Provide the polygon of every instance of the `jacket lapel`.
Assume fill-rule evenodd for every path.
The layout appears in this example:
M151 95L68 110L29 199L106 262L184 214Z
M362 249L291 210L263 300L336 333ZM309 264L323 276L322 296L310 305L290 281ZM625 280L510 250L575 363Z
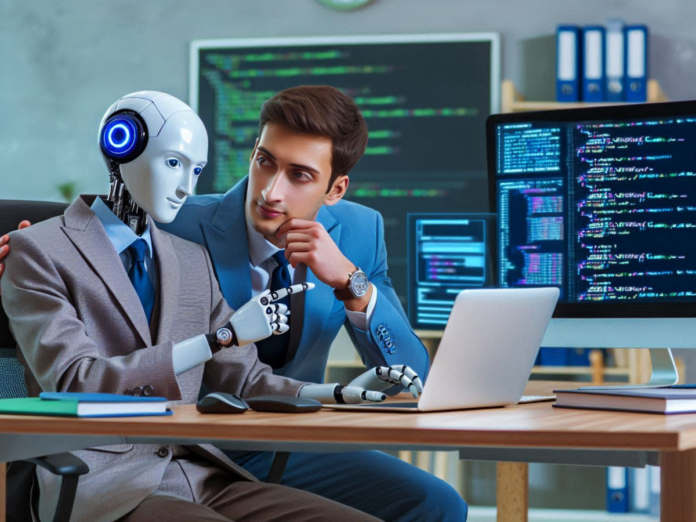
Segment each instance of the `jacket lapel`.
M152 318L157 320L157 334L156 345L164 342L168 337L176 313L179 294L179 284L180 278L178 258L169 236L158 230L152 219L149 220L155 258L157 263L158 289L158 313Z
M61 228L71 241L109 289L125 315L130 321L140 336L145 346L151 346L152 342L148 322L138 295L135 291L118 255L112 245L102 224L82 198L78 197L65 211L65 226Z
M210 222L203 221L201 225L223 295L228 304L236 310L250 300L252 296L248 243L244 213L244 205L247 182L243 180L226 193L219 205L217 211Z

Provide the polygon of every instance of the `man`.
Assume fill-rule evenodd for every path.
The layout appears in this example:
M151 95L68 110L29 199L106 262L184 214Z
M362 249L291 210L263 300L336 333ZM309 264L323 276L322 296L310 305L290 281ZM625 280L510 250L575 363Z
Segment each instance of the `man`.
M367 125L352 99L335 88L324 86L301 86L280 92L264 104L260 116L259 136L250 158L249 175L224 195L191 196L173 223L162 228L208 248L224 297L233 309L269 287L271 275L279 265L272 255L284 249L288 275L296 283L306 281L316 283L314 291L292 298L289 334L257 343L260 359L274 368L276 374L313 382L323 381L330 346L343 324L367 368L399 363L407 365L424 378L429 365L427 351L412 329L387 276L387 261L382 218L378 212L342 199L348 187L350 171L364 153L368 138ZM282 483L327 497L386 520L466 520L467 507L458 493L446 483L402 461L379 451L329 454L291 454ZM246 469L261 479L267 475L272 455L258 452L229 455ZM354 295L348 287L358 268L366 275L368 290L361 296ZM375 464L383 472L378 476L373 473Z
M388 277L382 218L378 212L342 199L349 185L349 173L364 153L368 138L367 125L352 99L329 86L302 86L280 92L264 104L260 117L260 133L250 159L249 175L224 195L190 196L173 223L161 227L178 236L200 244L208 250L225 299L233 309L273 285L274 274L282 273L285 281L316 283L314 291L291 298L290 332L286 335L257 343L260 360L271 366L276 374L312 382L322 382L330 346L343 324L367 368L385 366L397 362L411 367L424 378L429 365L427 351L412 330ZM386 520L465 521L468 508L457 492L443 481L400 460L380 452L355 452L331 454L292 453L282 480L285 485L312 492ZM262 480L267 475L272 458L270 453L248 452L230 454L234 461Z
M111 175L112 189L107 198L77 198L63 215L14 233L12 240L14 255L7 260L7 272L2 279L3 301L25 370L28 392L34 397L42 391L100 392L163 396L176 404L195 402L203 382L216 390L247 396L269 394L296 395L317 385L278 376L258 360L255 346L240 340L266 337L281 328L284 308L253 299L238 310L246 319L239 323L220 293L207 252L200 246L161 232L151 219L170 221L193 189L207 159L207 135L200 119L182 102L162 93L141 92L122 98L108 110L100 130L100 144ZM120 444L74 452L89 465L90 472L81 478L71 520L95 522L167 520L172 521L208 520L212 522L287 520L376 520L370 516L315 495L281 486L261 483L210 445L174 446ZM39 511L41 520L50 520L57 504L61 480L39 468L37 473L40 490ZM218 330L216 342L204 334Z

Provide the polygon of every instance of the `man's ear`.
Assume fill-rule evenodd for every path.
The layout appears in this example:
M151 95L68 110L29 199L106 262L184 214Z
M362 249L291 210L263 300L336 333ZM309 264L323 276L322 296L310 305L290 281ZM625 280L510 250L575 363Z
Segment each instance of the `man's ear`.
M346 193L347 189L349 185L349 175L341 175L334 181L331 187L327 193L324 200L324 204L330 206L334 205L343 198Z
M257 137L255 143L254 147L251 153L249 160L251 162L253 159L255 155L259 141L259 137Z

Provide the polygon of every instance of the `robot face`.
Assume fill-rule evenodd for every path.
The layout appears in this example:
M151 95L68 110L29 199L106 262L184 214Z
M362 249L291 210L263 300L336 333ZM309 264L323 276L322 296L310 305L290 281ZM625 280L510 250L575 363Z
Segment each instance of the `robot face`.
M172 222L188 196L192 195L201 171L207 162L208 146L207 132L201 120L193 111L188 110L174 113L168 118L157 136L149 138L144 151L133 161L120 165L120 171L126 187L137 204L155 220L164 223Z

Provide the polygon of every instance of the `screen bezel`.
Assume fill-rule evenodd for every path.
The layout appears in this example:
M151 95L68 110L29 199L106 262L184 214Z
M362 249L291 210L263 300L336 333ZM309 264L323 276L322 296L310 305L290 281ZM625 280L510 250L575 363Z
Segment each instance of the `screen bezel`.
M696 101L615 105L583 108L504 114L495 114L488 117L486 124L487 156L489 199L489 210L497 215L497 174L495 129L497 125L530 122L588 122L606 120L626 120L661 117L688 116L696 116ZM682 303L669 302L655 303L567 303L559 302L554 313L553 318L687 318L696 317L696 302ZM499 278L497 248L491 251L495 264L495 277Z

